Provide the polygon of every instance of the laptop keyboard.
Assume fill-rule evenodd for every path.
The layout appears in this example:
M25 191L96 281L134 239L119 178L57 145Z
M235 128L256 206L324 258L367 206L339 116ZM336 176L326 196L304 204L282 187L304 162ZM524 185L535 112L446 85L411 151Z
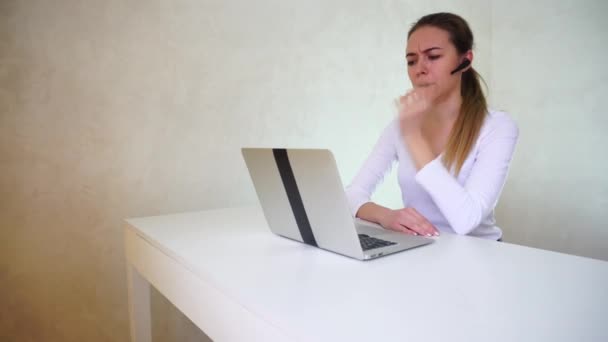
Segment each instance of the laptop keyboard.
M364 234L358 234L361 246L364 251L397 244L394 242L388 241L372 237L368 235Z

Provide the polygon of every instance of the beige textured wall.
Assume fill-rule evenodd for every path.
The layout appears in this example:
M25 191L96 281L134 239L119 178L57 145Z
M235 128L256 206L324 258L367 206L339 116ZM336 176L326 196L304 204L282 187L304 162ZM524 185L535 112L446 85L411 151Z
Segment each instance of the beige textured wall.
M238 149L244 145L327 147L334 149L344 177L349 180L392 114L392 99L408 86L402 59L407 26L422 14L440 10L456 11L469 19L479 37L479 69L490 78L490 6L483 1L303 1L117 0L98 1L56 0L1 0L0 5L0 257L0 341L127 341L128 333L121 219L130 217L254 203L256 199ZM156 341L202 340L206 339L156 292L153 300ZM377 199L398 206L398 189L386 184Z
M497 213L497 220L504 226L507 241L574 254L608 260L608 152L608 115L605 102L608 91L608 45L608 21L604 18L608 10L608 2L602 0L570 1L494 1L492 9L492 99L497 106L511 112L520 125L520 141L514 160L511 174Z

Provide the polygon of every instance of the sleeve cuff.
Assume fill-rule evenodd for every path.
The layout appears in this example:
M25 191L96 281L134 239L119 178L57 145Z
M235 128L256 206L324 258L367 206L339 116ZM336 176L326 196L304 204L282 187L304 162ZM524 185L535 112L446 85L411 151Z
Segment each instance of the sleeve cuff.
M415 178L416 182L420 184L424 188L428 191L432 189L437 187L441 188L443 185L443 180L451 178L450 174L444 165L442 161L442 154L427 164L416 173Z
M370 201L369 199L357 199L353 201L352 201L349 206L350 206L352 216L355 217L357 213L362 206Z

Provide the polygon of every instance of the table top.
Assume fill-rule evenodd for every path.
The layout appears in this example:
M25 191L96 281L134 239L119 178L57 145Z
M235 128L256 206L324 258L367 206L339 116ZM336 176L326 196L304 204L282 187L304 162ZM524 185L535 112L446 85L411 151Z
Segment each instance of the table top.
M608 262L471 237L443 234L432 244L369 261L359 261L283 238L270 233L260 207L245 207L129 219L130 228L147 241L254 314L296 340L305 341L367 341L371 340L456 341L608 341ZM239 322L231 322L236 329Z

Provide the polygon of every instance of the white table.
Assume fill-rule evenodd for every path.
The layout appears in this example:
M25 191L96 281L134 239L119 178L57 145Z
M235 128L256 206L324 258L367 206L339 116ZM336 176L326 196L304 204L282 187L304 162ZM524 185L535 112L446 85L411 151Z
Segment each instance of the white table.
M443 234L433 244L366 262L351 259L276 236L270 233L259 207L208 211L129 219L125 230L132 340L151 342L149 289L151 284L215 341L608 341L608 262L474 238Z

